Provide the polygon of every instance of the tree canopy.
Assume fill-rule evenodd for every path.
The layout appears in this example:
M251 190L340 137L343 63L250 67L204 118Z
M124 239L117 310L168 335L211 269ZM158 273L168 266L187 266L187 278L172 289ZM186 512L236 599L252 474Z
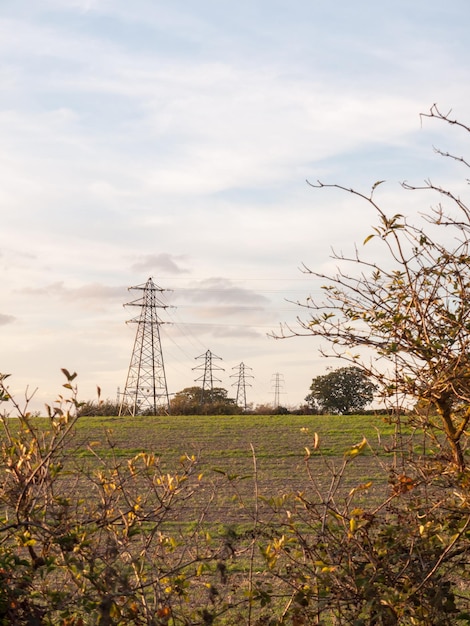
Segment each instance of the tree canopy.
M355 366L338 368L325 375L315 377L310 387L310 393L305 399L308 404L322 412L338 414L348 414L362 411L373 399L377 386L372 383L362 369Z
M176 393L170 401L170 412L174 415L225 415L241 413L243 408L238 407L235 400L228 397L228 392L224 388L218 387L208 390L204 390L200 387L196 386L192 386L184 389Z

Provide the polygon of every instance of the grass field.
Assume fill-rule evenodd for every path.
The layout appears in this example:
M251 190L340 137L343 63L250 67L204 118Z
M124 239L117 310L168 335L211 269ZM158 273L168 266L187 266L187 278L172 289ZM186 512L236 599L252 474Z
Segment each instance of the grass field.
M38 516L27 523L39 538L24 534L23 525L9 524L14 555L20 540L28 571L43 589L43 567L57 561L38 562L37 554L26 551L30 547L61 558L59 580L68 576L96 600L94 616L79 623L94 624L112 590L115 610L133 612L151 606L149 614L182 615L167 624L266 624L354 623L335 621L337 608L368 611L370 592L361 590L365 580L384 594L398 546L402 552L396 566L400 581L405 570L414 575L407 540L399 533L410 517L406 508L386 505L402 491L394 489L401 479L408 479L405 468L407 451L423 453L419 432L415 441L411 429L397 437L396 426L381 416L247 416L82 417L70 423L62 416L52 422L41 417L22 424L21 433L45 444L36 467L36 456L29 467L30 444L11 448L19 457L13 475L6 457L6 475L14 478L5 484L4 495L13 514L21 508ZM54 439L58 427L73 428L74 436L65 443ZM57 460L48 465L47 440L59 441ZM393 476L395 486L389 484L391 466L400 460L405 464ZM23 488L21 464L25 463L27 483L35 489ZM6 436L21 424L15 420L5 425ZM55 569L51 569L50 596L55 595ZM427 533L413 535L413 541L427 540ZM408 482L404 481L403 498L408 498ZM393 553L390 567L382 556ZM419 524L424 528L419 499ZM343 602L342 593L352 592Z
M142 451L151 452L159 456L163 471L174 471L182 455L195 455L198 460L198 471L203 473L207 484L217 485L224 478L225 489L219 489L217 506L211 506L211 517L216 521L225 522L240 521L240 512L230 504L235 492L244 504L242 517L249 514L254 502L256 467L256 486L259 495L269 497L288 492L308 491L312 485L305 466L306 447L313 449L314 433L318 434L320 443L319 450L313 452L308 464L317 482L326 492L335 473L341 466L348 451L365 437L371 445L348 466L341 487L344 493L361 483L372 480L375 490L383 490L387 476L382 464L391 463L391 454L384 451L383 445L391 441L396 427L379 416L251 416L176 416L154 417L85 417L78 419L75 456L84 459L94 457L87 447L92 442L94 453L104 457L112 455L123 462ZM197 500L192 500L188 521L198 515ZM232 494L227 488L227 476L233 488Z

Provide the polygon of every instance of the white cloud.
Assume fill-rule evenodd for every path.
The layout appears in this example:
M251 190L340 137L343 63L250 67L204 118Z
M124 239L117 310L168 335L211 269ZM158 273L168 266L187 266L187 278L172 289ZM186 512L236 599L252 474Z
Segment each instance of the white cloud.
M137 261L132 264L131 269L135 272L154 271L171 275L186 274L190 271L180 266L179 262L185 260L184 256L176 256L166 253L162 253L158 254L150 254L140 257Z
M1 326L13 323L15 321L15 317L10 315L0 313L0 326Z
M432 201L400 191L398 180L420 181L428 176L451 183L462 173L432 154L432 144L463 155L465 147L457 132L426 120L420 128L419 113L436 101L465 119L469 94L468 68L467 3L457 0L444 7L436 1L399 2L370 12L370 2L319 4L296 0L290 4L240 1L236 6L210 2L165 4L139 0L132 4L118 0L46 0L40 4L19 0L6 3L0 19L0 121L1 223L2 313L0 324L5 367L18 377L18 388L37 380L44 392L60 382L59 367L76 367L87 394L104 378L108 396L123 383L134 336L125 326L127 287L143 283L150 274L161 287L175 289L168 301L178 308L165 310L174 324L166 335L176 356L169 358L173 390L190 377L195 356L209 347L229 361L250 360L257 370L258 398L266 402L272 370L281 371L297 402L303 399L318 362L312 342L277 342L265 336L280 320L294 320L297 313L284 299L300 300L319 286L298 271L300 264L330 270L330 246L345 250L368 235L374 216L368 207L344 195L309 189L304 179L343 183L367 190L377 179L388 179L379 196L392 211L397 206L415 212Z
M125 289L124 287L111 287L96 283L87 284L72 288L65 286L63 282L59 282L41 287L37 287L23 288L19 293L29 296L39 296L54 297L69 302L77 303L93 301L98 302L102 304L109 299L113 300L122 299Z

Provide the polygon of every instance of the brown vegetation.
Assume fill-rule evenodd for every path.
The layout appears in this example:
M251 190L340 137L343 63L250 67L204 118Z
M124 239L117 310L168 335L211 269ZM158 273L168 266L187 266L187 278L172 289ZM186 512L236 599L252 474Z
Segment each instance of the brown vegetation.
M197 455L183 455L172 468L151 450L123 454L111 435L101 442L86 439L74 416L78 404L72 376L67 371L69 396L51 407L49 417L35 420L21 410L17 419L3 418L2 452L0 457L2 516L0 528L0 574L4 583L0 590L0 623L23 625L191 625L244 623L253 626L291 624L463 624L468 622L466 567L470 545L470 514L467 476L454 473L444 458L418 455L414 431L378 442L374 451L366 439L332 457L316 433L303 429L304 451L294 456L298 474L290 486L281 476L263 484L263 455L258 458L252 447L249 473L238 473L234 464L203 472Z

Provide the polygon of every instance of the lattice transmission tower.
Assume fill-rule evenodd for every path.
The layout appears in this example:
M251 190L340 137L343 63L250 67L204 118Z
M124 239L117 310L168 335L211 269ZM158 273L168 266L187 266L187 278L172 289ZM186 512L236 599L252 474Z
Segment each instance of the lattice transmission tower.
M253 368L247 367L242 361L239 365L232 368L238 370L230 377L237 377L237 381L231 385L237 387L236 402L237 406L242 407L245 411L247 407L246 392L246 388L247 386L251 387L252 385L246 381L247 378L253 378L252 375L247 373L246 370L250 370Z
M278 373L274 373L272 381L274 385L274 409L280 408L280 399L281 389L284 383L283 379L282 374Z
M169 413L169 398L160 335L160 327L163 323L158 315L158 310L168 308L159 298L160 294L166 290L158 287L150 277L146 283L128 289L142 292L141 297L123 306L140 307L140 314L126 323L137 323L137 330L125 387L121 400L119 415L129 415L133 416L141 414L157 415L163 413Z
M225 369L213 363L213 359L222 360L221 357L216 356L208 349L206 353L194 358L199 359L204 359L204 363L193 368L193 370L203 370L203 374L194 381L197 382L202 381L200 400L200 405L202 406L207 395L207 392L212 392L214 386L214 382L220 382L222 381L214 376L214 371L223 371Z

